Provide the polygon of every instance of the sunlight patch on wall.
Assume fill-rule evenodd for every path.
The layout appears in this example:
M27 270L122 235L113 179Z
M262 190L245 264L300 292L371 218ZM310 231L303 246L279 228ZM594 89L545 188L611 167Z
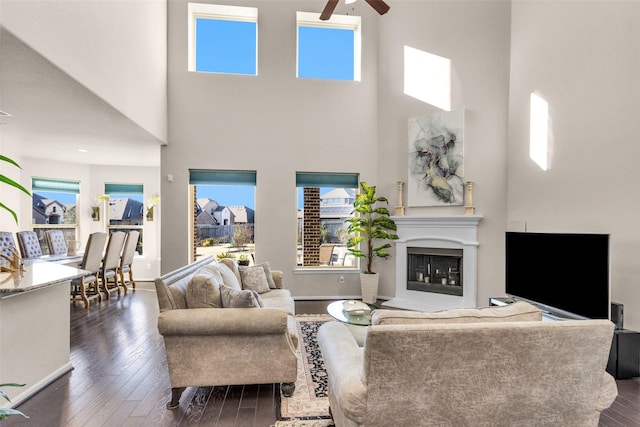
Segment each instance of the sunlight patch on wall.
M545 100L535 93L531 93L530 100L530 145L529 154L531 159L544 171L548 170L549 134L549 119L548 104Z
M451 61L447 58L436 55L407 46L404 46L404 93L410 96L444 110L450 111L451 107Z

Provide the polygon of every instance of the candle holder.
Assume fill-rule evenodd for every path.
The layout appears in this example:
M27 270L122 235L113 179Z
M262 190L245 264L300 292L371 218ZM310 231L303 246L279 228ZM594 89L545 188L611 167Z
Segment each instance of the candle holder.
M475 213L475 209L473 205L472 194L474 181L467 181L466 184L466 190L465 211L465 215L472 215Z
M397 182L398 188L398 206L397 206L395 211L395 215L400 216L404 216L404 211L402 193L404 182L400 181Z

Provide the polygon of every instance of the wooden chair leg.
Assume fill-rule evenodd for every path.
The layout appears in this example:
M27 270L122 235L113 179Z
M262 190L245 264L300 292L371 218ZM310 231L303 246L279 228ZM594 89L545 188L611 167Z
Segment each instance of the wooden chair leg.
M105 295L106 300L110 300L111 296L110 295L110 291L108 285L108 278L107 278L103 276L101 280L101 286Z
M122 288L125 296L128 292L128 288L125 279L124 281L123 275L121 271L120 271L115 275L118 276L119 276L121 280L120 281L119 290L121 286Z
M89 308L89 301L87 297L85 288L84 279L82 276L80 279L79 287L81 298L84 304L86 310Z
M135 290L136 286L133 276L132 269L130 266L129 271L129 280L132 286L133 290Z

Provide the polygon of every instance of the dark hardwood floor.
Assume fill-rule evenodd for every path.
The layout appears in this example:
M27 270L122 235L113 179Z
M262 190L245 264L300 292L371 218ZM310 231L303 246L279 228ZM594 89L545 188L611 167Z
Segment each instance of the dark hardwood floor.
M31 417L27 420L14 415L1 423L8 426L23 425L43 427L70 426L179 426L268 427L275 424L278 386L270 385L188 388L183 394L180 407L172 411L165 408L170 393L163 343L156 326L158 312L155 291L151 283L140 282L135 292L97 304L93 302L88 311L79 303L71 303L71 358L75 368L17 407ZM618 381L619 395L613 405L601 415L601 427L640 426L640 378ZM324 313L327 302L301 302L296 304L297 313Z

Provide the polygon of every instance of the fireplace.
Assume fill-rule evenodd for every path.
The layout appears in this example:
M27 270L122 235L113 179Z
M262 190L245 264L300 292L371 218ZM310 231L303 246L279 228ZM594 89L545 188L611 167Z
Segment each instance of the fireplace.
M397 233L399 237L395 244L396 274L396 296L382 305L391 307L425 311L431 311L463 307L476 307L477 235L478 224L484 218L479 215L428 217L398 216L393 218L398 228Z
M450 295L463 296L463 249L430 248L418 247L407 247L407 289L415 291L438 293Z

